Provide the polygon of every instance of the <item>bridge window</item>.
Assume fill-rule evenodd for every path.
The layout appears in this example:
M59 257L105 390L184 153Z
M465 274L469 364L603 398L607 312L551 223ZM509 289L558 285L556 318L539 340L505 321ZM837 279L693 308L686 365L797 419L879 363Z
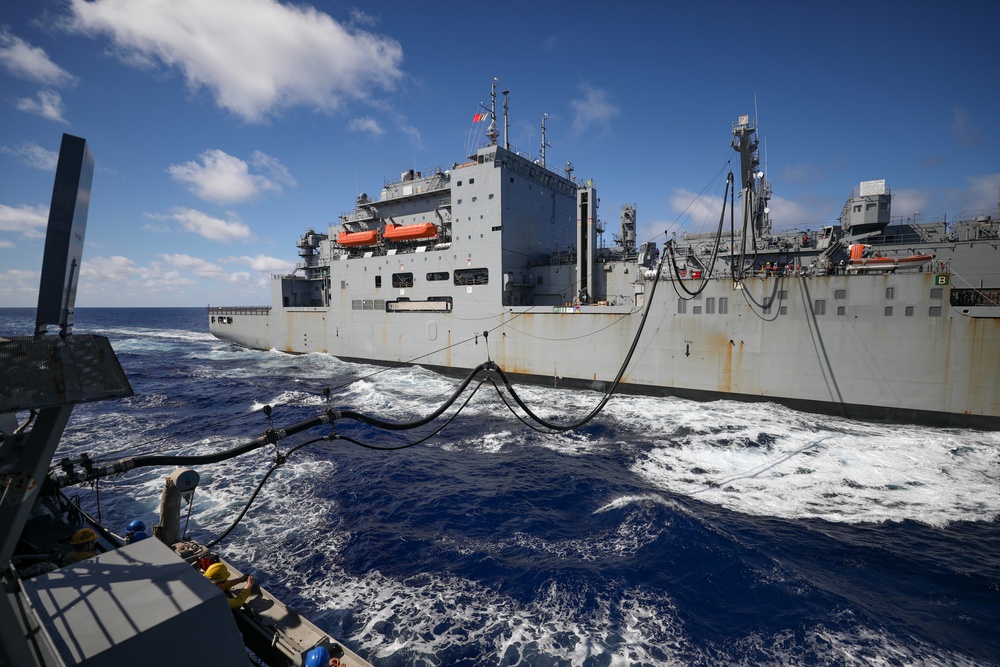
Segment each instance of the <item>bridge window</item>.
M435 281L448 280L449 276L449 272L431 272L426 274L426 280L431 281Z
M392 287L397 288L413 287L413 274L409 272L405 273L392 273Z

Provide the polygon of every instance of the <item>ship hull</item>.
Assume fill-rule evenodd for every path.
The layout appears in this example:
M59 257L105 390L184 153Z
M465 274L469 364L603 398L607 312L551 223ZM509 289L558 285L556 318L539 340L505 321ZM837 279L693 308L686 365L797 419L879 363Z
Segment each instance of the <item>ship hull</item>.
M644 306L521 307L487 308L484 294L456 302L454 313L388 313L384 311L323 308L275 308L250 314L215 315L211 333L242 346L294 353L326 353L351 361L385 364L416 364L444 373L461 374L490 358L513 378L535 384L602 391L614 380L636 335L637 349L624 374L618 391L706 400L772 401L802 410L858 418L999 429L997 379L1000 375L1000 319L975 316L949 304L947 288L937 287L935 274L916 274L903 277L891 275L751 278L734 290L732 280L710 280L697 300L683 301L676 296L674 281L659 281L642 332L638 332Z

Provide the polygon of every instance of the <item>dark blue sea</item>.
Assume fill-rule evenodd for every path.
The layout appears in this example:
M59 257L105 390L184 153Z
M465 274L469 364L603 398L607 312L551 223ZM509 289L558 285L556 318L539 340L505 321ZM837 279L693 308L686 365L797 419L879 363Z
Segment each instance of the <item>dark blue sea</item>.
M1000 433L865 423L795 412L772 404L696 403L669 398L615 397L595 420L578 430L557 435L529 429L514 417L488 382L439 434L413 447L391 451L370 450L341 439L292 448L333 430L328 426L201 470L202 483L194 499L188 534L206 543L228 527L280 453L289 459L272 474L244 519L218 547L227 557L375 665L575 665L1000 665ZM209 336L204 309L77 309L76 332L109 336L136 391L133 398L77 406L57 457L87 453L101 461L149 453L209 453L248 442L269 428L295 424L333 406L396 421L411 421L434 411L460 382L416 367L391 369L343 362L324 355L297 356L240 349ZM134 517L152 523L165 470L137 470L99 485L103 520L121 530ZM601 399L597 393L519 386L530 407L553 422L582 417ZM401 446L429 435L443 420L417 431L387 433L346 419L335 424L337 435L378 446ZM0 310L0 333L25 336L33 331L33 310ZM95 488L75 488L84 505L96 511Z

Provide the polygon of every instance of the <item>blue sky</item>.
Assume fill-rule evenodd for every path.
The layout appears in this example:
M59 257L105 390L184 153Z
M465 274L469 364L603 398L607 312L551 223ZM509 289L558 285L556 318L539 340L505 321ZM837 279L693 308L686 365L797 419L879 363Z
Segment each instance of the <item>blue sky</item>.
M510 91L511 145L533 155L539 154L541 117L547 113L548 164L574 163L576 177L596 181L609 244L623 203L637 203L640 241L715 225L735 118L756 111L774 194L770 209L776 228L808 228L835 221L845 200L861 180L886 179L894 194L893 214L928 217L996 207L1000 194L1000 83L995 46L1000 2L681 3L530 2L396 2L283 4L270 0L5 0L0 6L0 306L34 306L56 155L63 131L86 138L97 162L77 304L81 306L182 306L267 304L271 275L294 267L297 239L309 228L324 230L364 192L371 194L406 169L424 170L461 161L486 128L471 122L495 77Z

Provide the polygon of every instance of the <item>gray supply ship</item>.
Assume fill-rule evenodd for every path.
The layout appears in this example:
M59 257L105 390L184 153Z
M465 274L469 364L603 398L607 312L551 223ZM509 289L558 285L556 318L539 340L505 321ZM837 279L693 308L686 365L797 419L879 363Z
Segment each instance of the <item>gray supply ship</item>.
M373 197L366 194L325 233L308 230L297 244L301 261L293 274L272 277L272 307L209 307L210 331L217 337L246 347L298 353L326 353L348 360L392 364L411 363L454 375L490 359L511 377L533 383L604 390L620 375L619 390L702 400L774 401L797 409L859 418L1000 429L1000 210L966 212L951 220L902 220L891 216L891 192L883 181L867 181L847 200L837 225L785 232L772 232L767 205L772 190L759 165L755 123L744 115L733 126L733 146L740 158L740 174L727 182L728 202L715 233L687 235L664 244L636 243L636 206L623 205L614 247L604 247L594 182L575 180L570 162L561 172L546 166L544 119L541 158L533 159L498 141L495 81L488 143L465 161L427 174L408 170Z

